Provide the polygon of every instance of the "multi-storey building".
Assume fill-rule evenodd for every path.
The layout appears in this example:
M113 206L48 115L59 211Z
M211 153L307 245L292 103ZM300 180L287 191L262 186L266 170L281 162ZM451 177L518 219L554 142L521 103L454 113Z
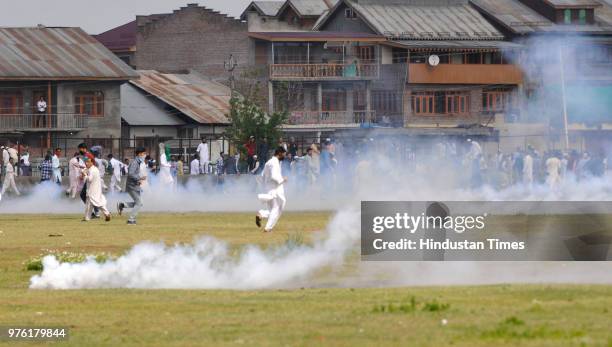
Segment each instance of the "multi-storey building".
M433 1L403 0L339 0L322 13L310 30L269 31L262 24L263 12L257 11L257 1L250 6L249 21L256 20L258 25L250 27L256 53L256 62L269 65L269 107L271 111L287 110L290 114L289 131L335 131L348 128L381 127L403 127L412 128L405 133L452 133L495 136L494 128L488 126L496 113L503 112L509 116L519 112L516 102L516 96L523 77L514 60L521 46L511 42L466 1L456 0ZM274 20L282 21L279 10ZM280 27L275 21L273 28Z
M60 144L70 144L72 138L75 142L87 137L117 137L121 136L120 95L120 85L137 76L136 72L114 55L96 40L78 28L55 28L38 26L33 28L0 28L0 138L28 145L34 148L49 148Z
M609 151L612 146L612 1L608 0L471 0L471 4L509 38L524 45L522 65L525 71L525 91L523 95L523 105L527 111L519 123L506 125L503 132L533 133L528 141L541 143L540 147L571 148L594 152ZM510 136L506 141L520 146L523 139L512 141Z

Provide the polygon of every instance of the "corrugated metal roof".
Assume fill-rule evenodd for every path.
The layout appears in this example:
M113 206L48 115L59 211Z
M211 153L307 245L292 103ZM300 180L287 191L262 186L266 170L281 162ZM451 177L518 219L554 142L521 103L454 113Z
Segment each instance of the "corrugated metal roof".
M463 41L446 41L434 40L430 41L420 40L401 40L397 41L393 41L393 43L401 45L407 48L411 48L454 49L516 49L524 47L519 44L511 42L486 40L482 41L473 40Z
M295 8L299 15L304 16L319 16L321 15L332 6L336 4L338 0L287 0L287 3L289 3Z
M371 0L365 3L349 0L344 0L359 13L360 17L367 22L378 32L389 37L408 37L412 39L433 40L489 40L499 40L505 37L479 13L469 5L427 6L408 5L375 1Z
M596 24L590 25L558 25L517 0L469 0L473 5L490 16L499 23L511 31L518 34L527 34L536 32L547 33L600 33L612 31L612 7L607 4L601 3L602 6L595 9Z
M268 16L276 16L276 15L285 2L282 1L254 1L253 3L261 12L261 14Z
M131 83L148 93L153 95L181 112L195 121L202 124L230 124L227 118L230 108L231 89L219 83L207 80L197 73L193 72L189 74L165 74L152 70L139 70L140 79L131 81Z
M276 16L285 3L285 1L252 1L246 8L243 12L240 17L243 20L247 20L247 13L252 11L256 11L260 16L267 16L272 17Z
M121 85L121 116L129 125L144 126L173 126L187 124L175 114L168 112L164 109L164 104L152 95L148 95L140 89L129 83Z
M123 80L137 77L136 72L118 58L98 41L79 28L54 28L39 27L35 28L0 28L0 80L33 79L58 80L77 79L106 79Z

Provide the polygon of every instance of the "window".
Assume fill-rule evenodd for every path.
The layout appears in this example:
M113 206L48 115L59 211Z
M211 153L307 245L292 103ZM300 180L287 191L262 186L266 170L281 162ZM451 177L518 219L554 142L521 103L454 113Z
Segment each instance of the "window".
M513 106L515 101L512 92L508 89L494 89L483 91L483 97L482 104L484 112L496 112L507 111Z
M322 111L346 111L346 91L342 89L337 89L333 90L324 90L322 97Z
M402 109L401 105L402 101L401 93L396 91L372 91L372 108L379 114L388 114L386 115L400 114L402 113Z
M585 9L581 9L580 8L578 17L579 19L579 24L583 25L586 24L587 20L587 14Z
M104 115L104 94L99 91L94 91L90 92L78 92L75 96L75 113L82 114L90 116L101 117Z
M434 92L414 92L412 95L412 110L415 115L430 115L434 114Z
M399 63L406 63L408 60L408 50L403 49L399 49L394 47L392 50L393 62L394 64Z
M356 13L355 12L352 8L346 8L345 11L345 18L350 19L356 19L357 17Z
M452 53L450 56L450 64L463 64L464 53Z
M23 97L21 92L0 92L0 115L6 115L21 114L23 109Z
M375 61L374 56L374 47L372 46L359 46L358 49L357 55L361 62L364 63L371 63Z
M572 22L572 13L571 9L565 9L564 12L564 24L571 24Z
M443 115L464 115L470 113L470 97L469 92L457 91L439 91L437 92L414 92L412 95L412 107L414 115L432 115L436 114Z
M446 92L446 114L467 114L470 109L470 98L469 93L465 92Z
M177 136L178 138L182 138L189 139L194 138L194 129L192 128L180 128L178 129L177 130Z
M481 53L467 53L465 58L466 62L466 64L481 64L482 60L482 57Z

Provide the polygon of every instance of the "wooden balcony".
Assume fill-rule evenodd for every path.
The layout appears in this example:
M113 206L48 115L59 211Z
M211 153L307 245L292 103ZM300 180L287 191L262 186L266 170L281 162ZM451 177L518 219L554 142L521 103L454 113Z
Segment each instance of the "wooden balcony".
M523 73L517 65L513 65L493 64L489 65L483 64L441 64L435 67L430 66L427 64L409 64L408 82L418 84L506 84L515 85L523 83Z
M366 80L379 79L379 64L286 64L272 64L270 67L270 79L275 80Z
M376 115L374 111L320 111L294 111L290 113L288 125L293 126L300 126L304 125L317 126L328 126L332 125L349 126L359 126L363 124L367 124L376 123Z
M87 115L68 113L60 114L22 114L0 115L0 131L9 132L18 132L22 131L33 132L62 131L79 131L87 128Z

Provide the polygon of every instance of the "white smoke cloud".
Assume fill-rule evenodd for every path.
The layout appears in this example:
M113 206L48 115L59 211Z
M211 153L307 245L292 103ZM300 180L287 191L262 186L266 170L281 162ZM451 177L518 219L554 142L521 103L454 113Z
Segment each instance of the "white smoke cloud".
M297 281L302 280L323 267L341 264L347 252L353 249L359 238L359 220L353 217L359 214L353 210L337 213L329 226L327 238L315 242L314 246L281 247L267 252L256 246L249 246L243 250L238 258L231 256L225 242L209 237L200 238L192 245L176 245L169 247L161 243L142 243L135 246L126 254L117 259L101 264L92 259L80 264L59 263L54 256L46 256L43 261L44 270L41 275L32 277L30 288L37 289L129 288L139 288L156 289L167 288L228 289L256 289L288 286Z

